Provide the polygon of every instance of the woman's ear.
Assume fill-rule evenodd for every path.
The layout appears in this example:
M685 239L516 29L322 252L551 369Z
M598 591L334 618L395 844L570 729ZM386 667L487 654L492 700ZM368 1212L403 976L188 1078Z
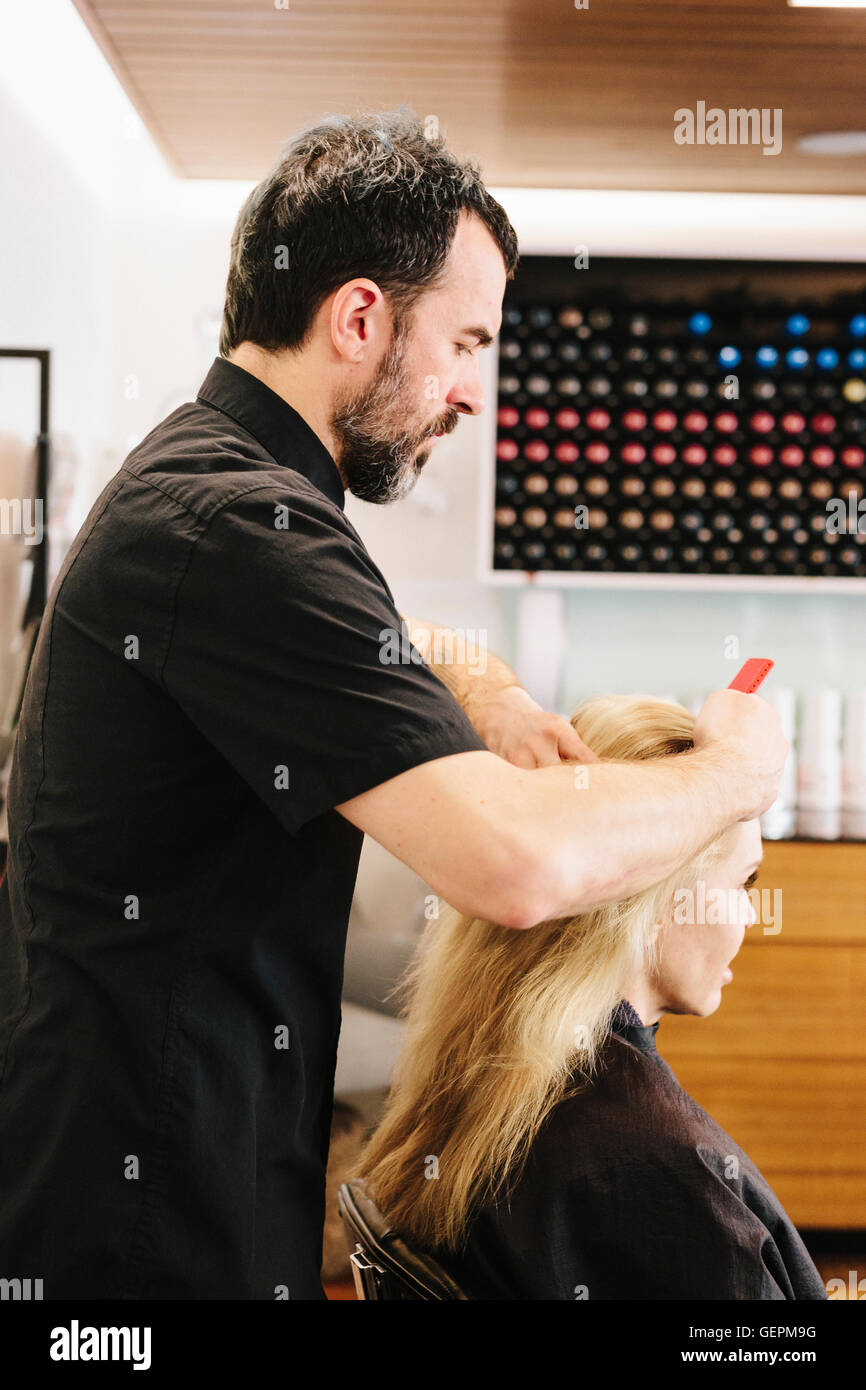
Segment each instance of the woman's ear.
M661 940L664 924L660 919L653 924L648 941L646 951L648 963L655 975L659 965L661 946Z

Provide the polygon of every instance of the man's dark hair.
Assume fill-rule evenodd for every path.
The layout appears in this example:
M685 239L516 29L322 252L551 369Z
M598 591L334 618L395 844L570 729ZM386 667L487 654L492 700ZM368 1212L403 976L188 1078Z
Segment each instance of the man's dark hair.
M245 339L271 351L303 346L322 301L345 281L361 276L377 282L397 318L404 316L424 292L440 283L462 209L482 219L502 252L507 279L513 278L518 262L517 237L502 206L484 188L476 162L455 158L439 135L430 139L417 115L406 106L384 113L331 117L292 138L272 172L253 190L242 207L234 230L219 351L223 357Z

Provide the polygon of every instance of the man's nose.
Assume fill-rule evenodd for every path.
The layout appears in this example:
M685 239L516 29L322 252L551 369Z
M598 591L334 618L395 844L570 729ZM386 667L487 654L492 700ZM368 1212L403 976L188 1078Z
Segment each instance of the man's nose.
M481 382L480 373L477 364L471 376L460 380L449 394L447 403L465 414L477 415L483 411L485 404L485 397Z

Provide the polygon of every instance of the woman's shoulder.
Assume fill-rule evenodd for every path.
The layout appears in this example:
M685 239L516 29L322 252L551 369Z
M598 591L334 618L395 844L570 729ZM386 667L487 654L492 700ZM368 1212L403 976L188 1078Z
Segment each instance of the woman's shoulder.
M593 1076L587 1079L577 1072L572 1073L568 1087L551 1118L562 1126L591 1124L600 1130L608 1126L619 1132L625 1122L638 1124L641 1131L667 1131L672 1116L681 1123L697 1121L699 1109L683 1089L672 1070L652 1043L642 1038L640 1046L619 1033L612 1033L602 1049Z
M750 1172L760 1182L762 1177L743 1150L682 1087L669 1065L652 1045L638 1046L614 1032L604 1046L594 1078L589 1083L574 1075L565 1094L551 1112L537 1139L537 1156L545 1162L548 1149L567 1156L569 1164L597 1171L599 1161L628 1164L636 1154L645 1161L651 1156L655 1167L681 1166L687 1153L691 1167L698 1158L714 1172L727 1165L727 1171Z
M510 1192L484 1208L473 1230L471 1261L489 1287L496 1271L517 1290L507 1297L698 1298L731 1297L752 1299L825 1296L820 1278L778 1201L746 1155L682 1088L668 1065L655 1050L612 1034L604 1049L592 1084L580 1085L577 1079L547 1117L529 1151L525 1167Z
M682 1086L669 1065L653 1046L640 1048L614 1033L603 1051L598 1075L592 1084L570 1090L553 1110L531 1157L538 1175L554 1167L564 1181L598 1183L599 1174L607 1172L611 1180L600 1191L621 1190L621 1175L640 1176L636 1186L648 1202L655 1193L661 1203L674 1192L683 1200L720 1207L733 1227L752 1232L759 1227L775 1234L793 1230L791 1221L771 1186L749 1155Z

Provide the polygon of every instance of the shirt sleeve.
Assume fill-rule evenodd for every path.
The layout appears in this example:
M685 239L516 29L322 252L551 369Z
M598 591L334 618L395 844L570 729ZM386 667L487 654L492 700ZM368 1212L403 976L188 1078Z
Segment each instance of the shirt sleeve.
M412 645L383 577L341 511L315 490L270 483L250 489L218 511L195 542L177 592L172 635L162 673L164 687L200 731L262 799L291 834L313 818L412 767L443 756L487 748L455 699Z

